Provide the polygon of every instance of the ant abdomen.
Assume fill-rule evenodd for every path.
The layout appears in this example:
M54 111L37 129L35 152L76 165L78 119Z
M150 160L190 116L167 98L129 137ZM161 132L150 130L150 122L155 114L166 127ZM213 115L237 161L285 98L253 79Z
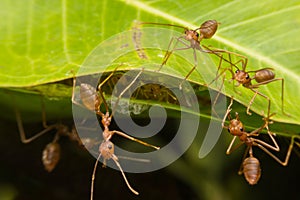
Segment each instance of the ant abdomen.
M52 142L47 145L43 151L42 161L45 168L48 172L51 172L56 166L60 158L60 154L61 150L60 149L60 145L56 142Z
M218 22L215 20L208 20L206 21L202 24L201 25L199 29L201 34L201 37L207 39L211 38L215 33L217 30L218 26Z
M260 178L261 174L261 172L260 163L258 159L252 156L251 156L247 158L243 161L243 170L244 176L247 181L250 185L253 185L257 183Z
M81 84L80 85L80 97L82 101L86 108L92 111L94 111L98 109L101 103L99 96L95 88L89 84L83 83Z
M255 77L253 78L257 81L256 82L260 83L266 81L271 80L275 78L275 75L273 71L272 72L269 68L267 69L262 69L255 72Z

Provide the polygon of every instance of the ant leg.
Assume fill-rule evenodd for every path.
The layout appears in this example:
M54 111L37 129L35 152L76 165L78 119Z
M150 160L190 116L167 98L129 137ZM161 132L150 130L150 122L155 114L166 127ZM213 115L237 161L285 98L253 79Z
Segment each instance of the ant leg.
M229 127L224 125L225 123L225 121L228 115L228 117L231 115L229 115L232 109L231 108L231 107L233 103L233 97L231 97L231 101L223 118L222 123L222 127L228 129Z
M160 71L163 66L164 65L165 65L171 54L175 51L182 50L193 49L194 61L194 65L187 75L185 76L184 80L188 80L187 79L190 75L196 68L198 65L197 57L195 48L188 44L183 40L184 36L179 36L181 37L172 37L172 38L169 44L168 49L165 55L162 63L160 67L157 71ZM175 44L171 50L172 51L169 51L170 47L174 40L175 39L177 40ZM176 48L179 42L185 46L185 47L180 48ZM198 47L197 49L203 52L207 52ZM180 89L182 89L182 81L179 86Z
M282 113L289 116L289 114L285 113L284 108L284 79L282 78L276 78L274 79L265 81L249 86L249 88L255 88L261 85L263 85L267 84L271 82L277 81L281 81L282 82L281 85L281 105Z
M197 57L195 49L193 48L194 63L194 65L187 75L185 77L181 82L179 86L180 91L182 89L182 85L185 80L187 80L187 79L196 68L198 65Z
M295 142L294 140L295 138L296 137L298 138L299 136L295 136L295 135L291 137L291 141L286 155L285 161L282 161L276 156L266 149L263 145L259 144L255 144L269 155L275 160L279 163L284 166L287 166L291 153L291 152L293 148L293 146Z
M172 93L171 91L167 90L166 92L167 94L166 95L170 96L175 102L177 99ZM169 99L167 96L167 101Z
M280 149L274 137L272 137L276 135L269 130L269 124L274 123L269 119L274 115L276 114L274 112L272 115L268 115L268 117L267 118L263 118L263 119L265 122L261 127L255 130L248 134L247 133L248 137L251 136L258 136L262 129L266 128L267 130L267 132L272 141L274 145L275 146L268 145L270 146L266 145L264 146L269 146L267 147L273 149L271 150L279 151ZM266 143L258 139L254 139L259 143L263 145L265 145L261 143Z
M150 163L150 160L148 159L135 158L131 157L123 156L118 156L118 159L122 159L134 161L139 162Z
M175 49L179 41L182 41L179 39L184 37L182 36L179 37L173 36L170 42L169 43L167 51L164 57L163 61L161 65L157 71L158 73L162 68L167 62L167 61L173 52L173 51L177 50ZM175 44L174 44L172 48L171 47L171 46L176 38L176 40L177 40ZM184 46L185 45L187 44L183 42Z
M215 109L215 106L219 97L221 93L221 91L223 87L225 79L225 75L224 74L220 88L219 87L218 92L216 96L212 105L212 109L213 111L216 115L216 116L220 117L219 116Z
M208 49L207 53L211 53L219 57L220 58L217 71L216 73L216 77L206 86L212 85L211 84L215 81L228 70L230 71L232 75L232 79L234 78L234 74L232 68L233 62L232 64L231 59L229 56L229 60L225 59L222 54L221 56L215 52L220 52L218 51L216 51L212 50L205 46L204 47L204 48ZM222 62L223 60L227 62L228 63L230 63L231 67L231 68L226 67L219 75L218 73L222 65ZM224 51L220 51L221 52L222 52Z
M97 86L99 87L97 87L100 94L100 97L103 101L106 111L107 114L109 111L109 109L106 101L105 100L102 89L101 88L113 75L116 71L117 69L120 65L116 67L112 73L110 73L110 75ZM96 112L102 116L103 116L103 112L102 114L100 110L100 104L99 107L97 111Z
M141 70L131 82L119 95L117 100L112 110L112 112L110 116L111 118L116 110L118 103L120 99L124 94L135 82L144 70L144 68L141 69ZM100 93L102 98L104 99L102 92Z
M216 53L224 53L228 54L229 58L229 60L223 58L225 62L229 63L232 66L230 67L234 66L237 69L239 70L239 67L238 69L237 64L241 62L242 64L242 68L245 72L246 65L247 67L248 59L248 58L240 54L233 52L222 49L211 49L208 47L204 45L202 45L204 48L208 50L208 51L205 52L210 53L211 53L221 58L222 57L218 54ZM230 60L230 55L234 55L241 58L241 59L236 62L237 63L232 63L231 58Z
M228 69L230 72L230 69L229 68L225 68L222 72L221 70L221 73L216 76L209 84L206 84L207 88L209 86L214 82L219 79L220 76L224 75L225 77L225 73ZM233 80L232 78L231 80Z
M27 144L41 136L54 128L55 128L54 126L50 126L45 129L42 131L41 131L35 135L30 138L26 138L26 136L23 125L19 111L16 111L16 118L19 131L21 140L23 144L24 143Z
M42 123L44 128L50 127L47 125L46 115L45 106L45 105L43 100L41 96L41 100L42 114Z
M276 141L273 136L272 137L270 133L268 133L271 139L275 146L273 146L259 139L253 138L253 139L256 143L261 145L267 148L271 149L275 151L280 151L280 149Z
M76 81L76 77L73 71L74 70L71 70L73 74L73 82L72 95L71 99L72 103L73 103L79 106L84 108L80 103L75 100L75 95Z
M115 133L121 136L131 140L139 143L144 145L145 146L151 147L157 150L158 150L161 148L147 143L135 138L128 135L122 132L118 131L114 131L116 130L110 132L112 133L111 135L115 134Z
M265 123L260 127L254 130L249 133L247 133L247 137L258 136L259 136L260 133L265 127L268 131L268 133L272 139L276 147L277 144L271 135L273 134L269 131L269 130L268 124L270 123L269 120L270 115L268 118L263 118L265 121Z
M98 163L101 156L101 152L98 156L96 161L94 167L92 175L91 188L91 193L90 200L93 200L93 198L94 184L95 176Z
M253 113L249 112L250 108L254 101L254 100L256 97L258 93L258 90L256 90L255 93L251 99L249 104L248 105L246 113L249 115L253 115L251 114Z
M134 194L139 195L139 193L131 187L125 175L125 174L122 169L120 163L119 165L118 159L116 155L112 154L112 158L113 160L116 164L120 170L125 181L127 185L127 186Z
M229 155L230 154L243 144L245 143L243 142L241 142L236 145L237 146L232 147L234 142L237 137L238 136L234 136L229 146L226 151L226 154Z
M97 86L98 90L102 92L101 88L113 75L116 71L120 65L118 66L111 72L109 76L102 81L98 86L98 88Z
M270 112L271 102L268 96L265 95L261 93L257 90L255 90L251 87L246 87L252 90L255 94L254 95L250 101L247 107L247 111L246 111L248 115L250 115L253 113L249 112L250 108L253 103L255 98L256 98L257 94L267 99L268 101L268 111L267 116L270 116Z
M21 117L21 115L18 109L15 106L15 109L16 119L19 131L21 141L26 144L29 143L34 140L51 130L55 128L55 125L48 126L43 130L36 134L30 138L27 139L26 136L24 129L23 124ZM43 123L44 125L44 122Z

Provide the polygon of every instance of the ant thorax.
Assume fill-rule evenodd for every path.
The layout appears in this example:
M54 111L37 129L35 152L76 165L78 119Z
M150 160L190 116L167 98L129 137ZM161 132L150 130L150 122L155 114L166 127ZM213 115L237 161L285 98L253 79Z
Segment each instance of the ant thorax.
M248 133L243 132L242 133L239 137L240 141L244 142L247 146L252 146L253 145L253 141L250 136L249 138L247 134Z

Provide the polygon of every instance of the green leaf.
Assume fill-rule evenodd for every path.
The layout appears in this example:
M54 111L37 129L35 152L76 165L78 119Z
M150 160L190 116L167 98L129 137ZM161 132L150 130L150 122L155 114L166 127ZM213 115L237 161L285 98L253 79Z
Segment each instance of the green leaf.
M110 2L96 1L87 1L83 3L79 0L67 1L20 1L14 2L7 0L1 2L0 16L5 19L0 22L1 31L0 78L0 87L22 87L54 82L72 77L82 64L86 62L95 51L90 53L98 45L107 45L103 50L114 53L116 45L129 43L134 48L132 41L132 31L124 32L131 29L135 20L150 22L173 23L191 28L195 28L208 19L215 19L221 23L216 35L211 39L203 42L203 44L234 51L249 57L249 65L246 70L254 70L266 67L275 68L276 76L285 78L285 110L291 117L282 114L280 108L280 83L275 82L261 87L260 91L269 96L272 102L271 112L276 112L274 120L287 123L300 124L299 103L300 98L298 57L300 40L298 36L300 32L300 4L296 1L258 1L253 2L227 1L216 1L209 3L205 1L173 2L114 1ZM151 43L158 49L149 49L149 57L158 67L165 49L173 33L171 27L148 27L143 28L143 45ZM185 76L194 62L190 50L176 53L180 56L171 56L167 66L163 68L163 73ZM207 55L201 55L198 51L198 59L200 63L204 60L211 63L198 66L202 78L194 72L189 80L195 83L201 84L213 79L213 73L216 69L209 60ZM106 62L125 63L119 70L137 68L143 63L136 54L128 52L111 60L104 55L99 55ZM236 90L242 92L242 96L232 92L232 87L226 83L226 89L225 93L229 96L234 95L237 100L246 106L254 93L241 87ZM267 104L265 98L257 97L252 107L253 111L257 113L266 112ZM110 66L99 66L93 69L85 65L80 69L82 74L91 74L96 71L100 72ZM108 38L120 32L128 38L111 39L118 42L109 46ZM146 34L147 28L153 30L150 36ZM215 66L218 62L218 58L212 56ZM128 63L130 57L137 59ZM153 70L155 65L148 67ZM174 33L177 37L180 33ZM218 87L212 84L214 89Z

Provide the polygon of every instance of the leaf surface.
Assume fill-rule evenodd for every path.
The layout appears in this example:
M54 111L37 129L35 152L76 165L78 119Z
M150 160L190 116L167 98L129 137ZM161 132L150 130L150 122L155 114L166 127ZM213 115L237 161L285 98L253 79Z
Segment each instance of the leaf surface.
M216 34L212 39L203 41L203 44L240 53L249 58L247 70L254 70L269 67L274 68L277 77L283 77L285 81L285 94L284 98L285 110L291 117L281 114L280 83L276 82L261 87L260 91L271 98L271 112L276 112L274 120L294 124L300 124L300 94L300 70L298 62L300 41L300 5L298 1L257 1L253 2L220 0L211 2L203 1L178 1L174 2L154 1L83 1L76 0L53 1L49 2L28 0L15 2L4 0L1 4L0 16L5 19L0 22L1 53L0 58L0 87L25 87L54 82L73 77L79 68L82 74L90 74L107 70L106 66L90 67L84 64L101 44L107 45L103 50L113 54L116 50L116 45L109 46L108 38L129 30L125 35L128 40L122 38L118 40L118 45L129 43L135 48L132 42L132 26L135 20L149 22L172 23L192 28L196 28L208 19L215 19L221 23ZM154 44L158 52L152 49L148 51L152 63L159 65L166 49L171 35L161 35L161 28L167 29L165 33L170 33L173 29L169 27L144 27L154 30L149 37L144 31L143 45ZM178 76L185 76L192 66L183 64L184 62L193 63L192 51L178 52L178 56L170 57L168 64L161 72ZM105 62L126 63L119 70L137 68L143 63L136 54L129 51L118 57L111 60L105 55L101 55ZM210 63L199 66L201 73L201 77L194 72L189 80L200 85L213 78L214 66ZM246 106L254 93L241 87L236 89L244 95L239 95L233 92L231 86L226 80L224 93L229 96L234 95L237 101ZM252 107L253 111L259 114L266 111L267 104L265 99L258 96ZM200 63L205 59L209 60L206 55L202 55L198 52L198 59ZM218 57L211 56L216 66L218 62ZM133 57L136 61L128 62ZM173 32L177 37L179 33ZM210 87L217 89L216 85Z

